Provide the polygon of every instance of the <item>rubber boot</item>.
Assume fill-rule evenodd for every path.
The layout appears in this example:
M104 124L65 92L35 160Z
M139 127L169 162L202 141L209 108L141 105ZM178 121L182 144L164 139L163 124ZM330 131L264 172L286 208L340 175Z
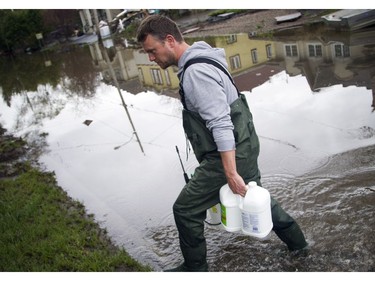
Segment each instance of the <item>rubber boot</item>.
M290 251L300 250L304 248L308 245L302 232L298 224L289 214L285 212L275 199L271 197L271 208L273 225L273 230L276 234L287 246Z
M194 268L189 267L184 263L179 266L171 269L166 270L163 272L208 272L208 265L207 263L203 264L198 267L194 267Z
M307 247L308 245L302 232L299 226L295 221L290 227L284 230L281 230L275 231L276 235L285 243L287 244L289 250L292 251L300 250Z
M206 244L204 240L198 247L193 248L182 245L183 244L180 245L181 249L184 259L184 263L177 267L169 270L165 270L168 272L204 272L208 271L208 265L206 259Z

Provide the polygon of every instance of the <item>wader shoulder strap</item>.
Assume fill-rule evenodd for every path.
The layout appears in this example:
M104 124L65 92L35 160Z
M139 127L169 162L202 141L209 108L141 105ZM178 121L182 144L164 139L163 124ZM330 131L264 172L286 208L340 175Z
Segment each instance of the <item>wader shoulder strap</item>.
M186 62L183 68L183 70L178 76L180 81L179 86L179 93L181 97L181 101L183 105L183 106L186 110L185 95L184 97L183 82L183 76L186 69L191 65L197 63L205 63L210 64L216 67L226 74L236 89L239 96L239 92L236 86L232 77L228 71L222 65L216 61L215 60L203 57L198 57L196 58L190 59L190 60Z

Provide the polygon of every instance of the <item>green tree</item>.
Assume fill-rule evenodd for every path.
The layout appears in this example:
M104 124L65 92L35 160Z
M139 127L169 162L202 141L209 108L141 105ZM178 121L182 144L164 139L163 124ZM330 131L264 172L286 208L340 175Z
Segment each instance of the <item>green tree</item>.
M0 50L7 51L11 50L10 49L10 38L8 38L7 33L6 35L7 29L7 24L9 16L10 10L0 10Z
M73 31L76 26L80 26L82 25L79 14L78 10L72 9L57 9L59 10L51 9L45 9L47 10L42 10L42 14L44 27L44 32L50 32L55 30L59 30L60 34L66 37L72 36Z
M0 47L2 51L12 52L16 49L23 48L30 46L38 46L38 42L35 35L35 34L43 31L43 25L42 14L40 10L31 10L0 10Z

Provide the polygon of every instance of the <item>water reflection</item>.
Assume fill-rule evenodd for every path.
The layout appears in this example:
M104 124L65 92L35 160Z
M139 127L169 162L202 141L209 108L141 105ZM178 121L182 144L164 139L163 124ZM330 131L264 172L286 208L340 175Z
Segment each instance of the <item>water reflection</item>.
M227 37L205 38L213 45L226 48L230 67L237 83L246 96L253 112L262 147L260 161L264 185L299 222L312 246L310 255L293 255L274 237L264 242L254 241L245 236L207 227L209 250L208 257L212 271L373 271L375 248L372 240L375 223L373 213L375 201L374 171L375 119L370 106L374 106L374 49L373 30L350 33L331 32L323 29L295 30L275 34L273 38L256 38L247 34L238 34ZM39 159L47 168L55 171L59 183L73 197L81 200L118 244L124 246L137 259L159 270L179 262L180 255L171 207L185 181L174 146L179 145L186 170L191 173L197 165L192 154L186 161L185 142L181 124L181 104L177 99L153 93L162 91L169 94L176 92L176 69L161 70L137 48L130 48L117 39L108 50L110 62L114 70L145 149L145 156L140 152L131 127L123 109L99 43L62 52L34 54L15 60L1 58L0 88L5 100L0 102L0 120L8 130L19 135L44 136L48 149ZM46 59L52 63L45 67Z
M30 55L24 55L13 57L1 57L0 84L4 100L10 105L11 96L29 92L37 92L40 85L54 87L62 87L62 90L66 91L68 95L73 95L85 97L92 96L99 82L97 72L93 66L91 57L87 50L82 48L75 48L72 51L58 52L47 51Z
M200 38L193 37L186 40L191 43L198 40L205 40L213 46L226 49L228 64L238 86L241 91L249 91L267 81L269 77L284 70L291 76L302 75L306 77L312 91L317 93L320 89L334 85L365 87L372 90L375 82L372 75L375 67L375 29L360 30L355 32L333 31L321 26L314 26L281 30L265 38L255 36L251 34L234 34L227 36L216 36ZM12 95L27 91L36 91L39 84L48 84L55 88L62 78L66 80L61 84L66 91L83 96L91 96L100 80L109 83L113 83L108 66L103 57L100 46L101 42L97 41L87 45L87 48L76 48L72 51L57 54L49 52L37 53L31 56L11 58L1 57L0 82L3 96L8 105ZM135 46L129 46L126 39L117 37L114 42L112 39L102 41L108 51L112 66L123 90L136 94L149 89L158 92L166 93L177 97L178 80L176 75L177 69L173 68L163 71L154 63L149 61L147 55ZM375 96L373 91L371 106L375 107ZM47 63L49 67L41 66Z
M374 89L374 80L371 74L374 72L375 64L375 30L362 30L355 32L335 32L322 28L315 29L311 28L300 28L292 31L282 31L274 35L276 41L280 42L276 60L280 61L284 61L287 73L296 75L301 74L305 76L309 83L312 91L317 92L321 89L327 87L340 84L346 87L352 85L369 89ZM371 104L374 108L374 99Z
M372 100L370 106L375 108L374 80L373 75L375 67L375 29L360 30L353 32L344 31L340 32L319 25L310 27L301 27L285 30L281 30L265 38L255 36L251 34L234 34L227 36L216 36L200 38L193 37L187 39L189 43L199 40L205 40L213 46L222 48L226 50L228 64L238 86L241 91L249 91L267 81L269 77L284 70L291 76L301 75L305 76L313 93L318 93L321 89L334 85L365 87L372 91ZM140 50L129 48L124 43L113 50L114 56L112 63L116 71L118 81L131 81L136 77L144 88L174 96L179 83L176 76L177 68L162 70L154 63L149 61L147 55ZM123 84L123 89L133 93L138 93L141 88L134 83ZM107 82L111 80L107 67L101 63L101 69ZM89 48L98 50L97 46ZM99 61L95 55L94 61Z

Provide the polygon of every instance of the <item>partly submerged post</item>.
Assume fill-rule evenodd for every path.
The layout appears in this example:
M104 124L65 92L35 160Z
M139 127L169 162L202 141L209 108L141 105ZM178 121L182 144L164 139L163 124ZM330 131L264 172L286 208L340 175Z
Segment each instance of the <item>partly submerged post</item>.
M145 154L143 147L137 133L126 104L124 99L120 90L120 87L118 82L114 71L110 62L110 61L106 48L101 48L104 49L102 52L104 55L105 60L109 68L110 72L111 75L119 94L122 102L122 104L125 110L131 125L133 130L133 133L136 137L140 147L141 151Z
M119 84L116 77L115 73L110 62L110 60L107 51L105 47L99 49L101 49L105 59L110 71L110 75L111 75L119 94L122 102L122 104L125 110L133 130L133 133L136 137L140 147L141 151L145 154L144 150L137 133L126 104L124 99L121 93ZM100 30L99 25L98 17L96 15L96 11L94 8L94 17L97 29L98 30ZM101 36L100 31L98 35L100 39ZM103 40L101 37L102 44L104 47Z

